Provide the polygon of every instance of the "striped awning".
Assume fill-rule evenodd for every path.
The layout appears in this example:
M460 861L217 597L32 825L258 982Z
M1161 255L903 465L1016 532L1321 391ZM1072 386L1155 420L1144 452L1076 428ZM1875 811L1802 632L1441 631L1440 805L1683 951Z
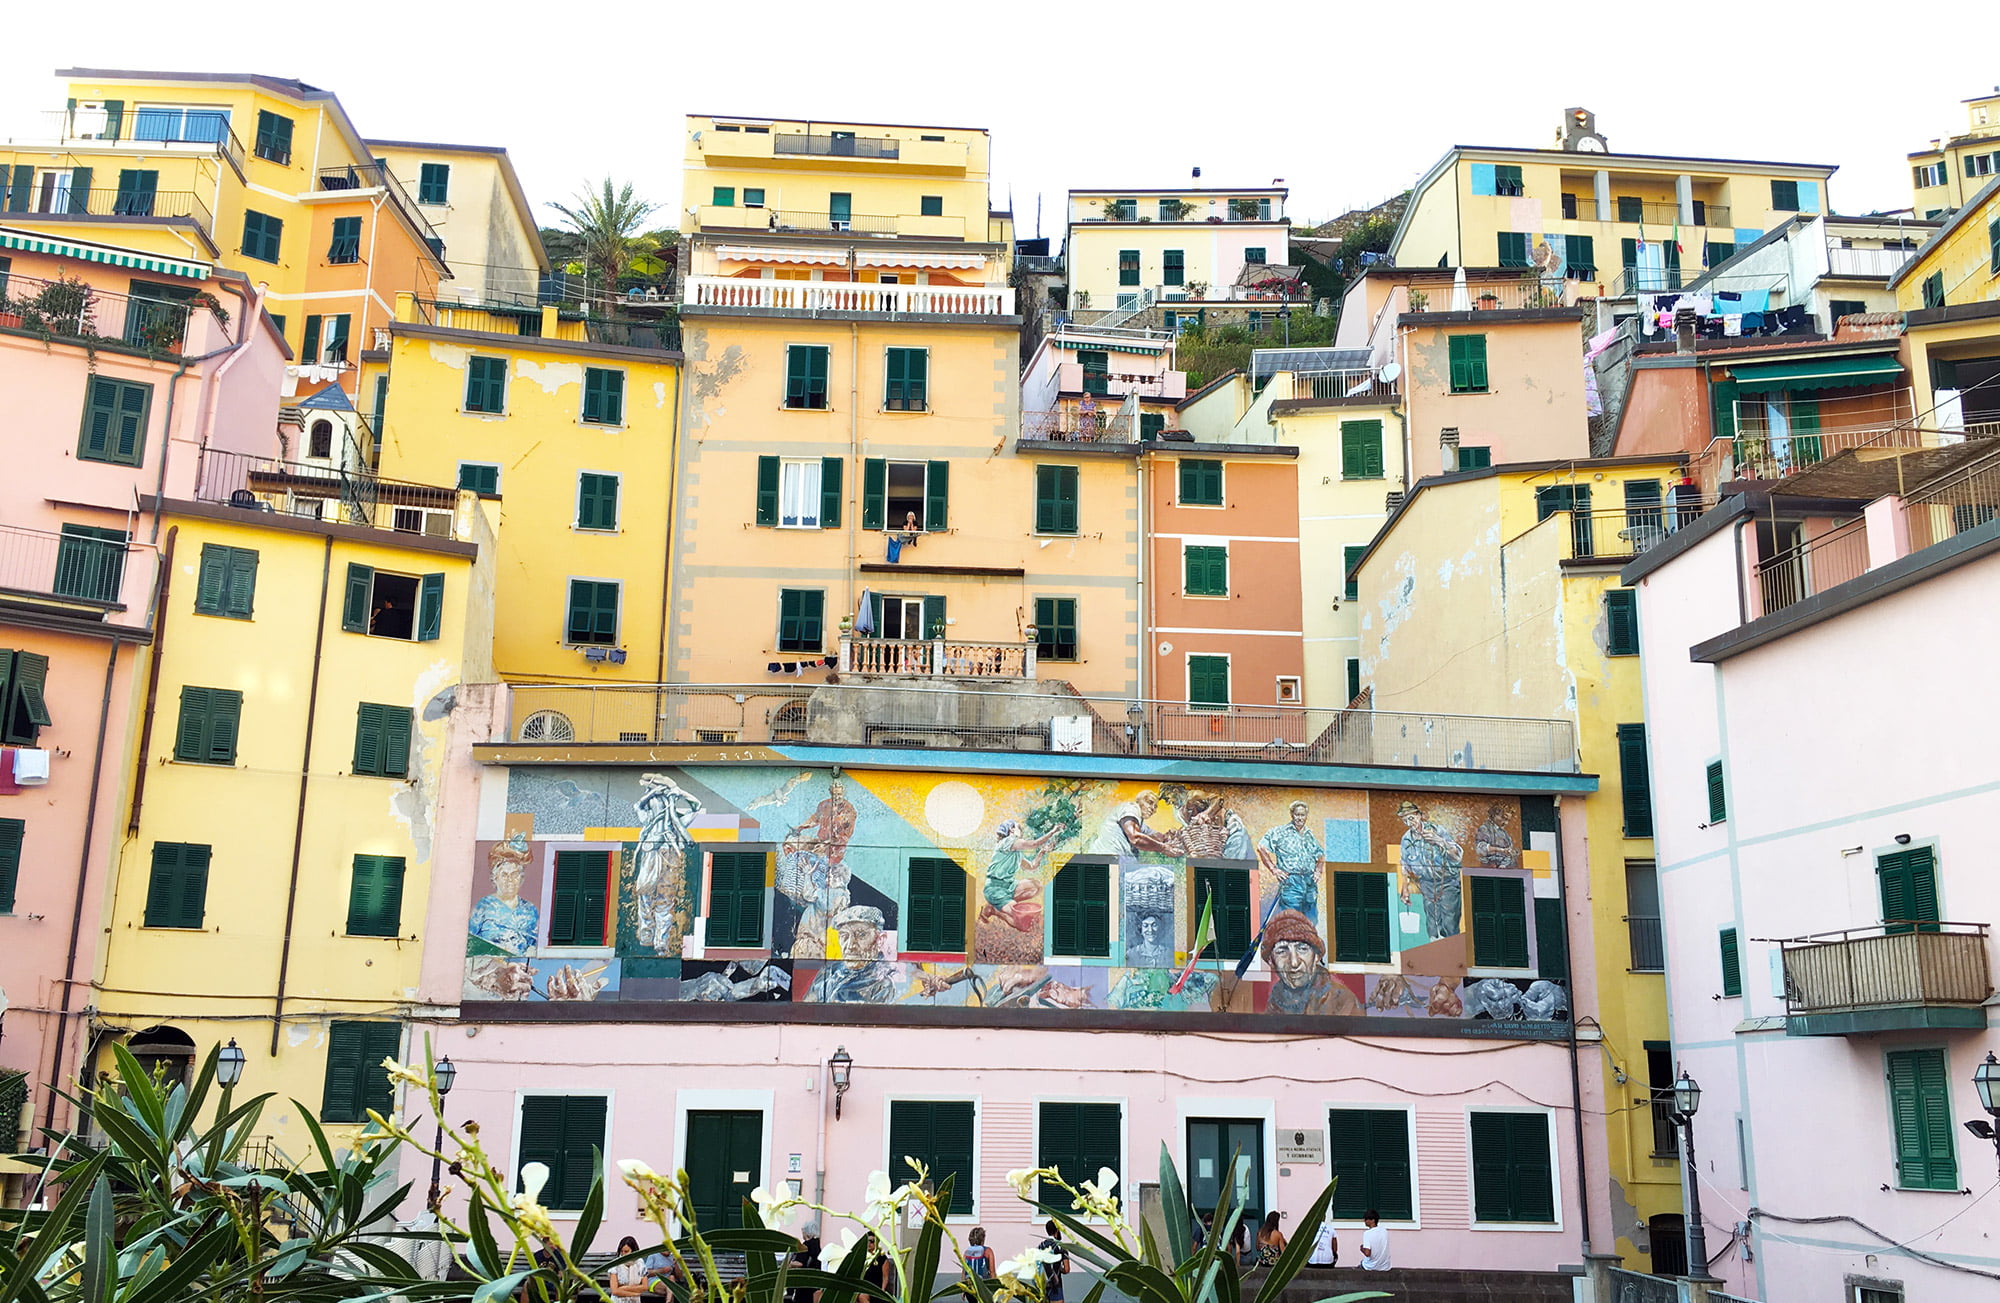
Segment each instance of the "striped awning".
M197 280L207 280L211 269L207 264L158 256L139 251L81 241L54 239L38 233L0 226L0 248L64 257Z
M801 247L797 248L779 248L723 245L716 248L716 254L720 260L780 264L796 263L844 265L848 259L845 251Z
M1903 366L1892 352L1876 356L1823 358L1761 365L1731 367L1732 375L1740 390L1755 392L1786 390L1792 391L1867 386L1888 383L1903 376Z

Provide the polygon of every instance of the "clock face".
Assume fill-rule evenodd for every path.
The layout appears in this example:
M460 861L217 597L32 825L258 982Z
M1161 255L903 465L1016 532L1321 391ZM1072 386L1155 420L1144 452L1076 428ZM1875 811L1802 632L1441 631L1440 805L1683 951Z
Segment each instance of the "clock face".
M1585 136L1577 139L1574 152L1591 152L1602 153L1607 152L1605 144L1600 138L1592 136Z

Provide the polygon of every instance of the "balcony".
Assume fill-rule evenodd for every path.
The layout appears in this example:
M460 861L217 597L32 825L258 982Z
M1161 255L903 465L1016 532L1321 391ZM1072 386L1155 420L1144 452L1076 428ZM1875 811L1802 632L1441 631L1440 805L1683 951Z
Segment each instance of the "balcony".
M826 134L778 133L772 135L773 154L778 155L797 155L834 158L895 159L900 157L901 142L890 138L868 137L843 132Z
M1396 404L1399 400L1399 388L1394 380L1382 380L1372 368L1295 372L1291 374L1289 401L1294 403L1376 405Z
M1672 533L1691 524L1713 504L1690 497L1680 497L1671 502L1632 505L1622 508L1592 511L1558 508L1548 514L1569 516L1568 527L1558 540L1559 560L1565 566L1596 565L1621 565L1659 545Z
M436 242L438 237L433 227L422 215L402 185L385 164L367 163L319 170L315 187L318 192L365 191L381 190L414 230L427 241Z
M100 189L76 190L63 188L33 191L26 210L9 208L9 212L30 212L39 216L84 220L93 218L119 220L190 221L212 240L213 220L207 205L194 192L129 189Z
M840 638L839 669L843 675L905 676L922 678L1034 680L1036 644L1015 642L962 642L942 640L904 640L845 635Z
M144 627L150 615L150 597L156 576L157 552L149 547L69 529L58 532L0 524L0 604L27 602L58 608L65 617L129 627Z
M1630 972L1664 972L1664 939L1662 919L1656 916L1627 915L1624 920L1627 924L1631 958Z
M196 474L195 500L257 512L364 527L445 540L465 541L473 535L470 515L459 510L462 494L457 489L388 479L372 474L350 446L329 458L288 461L205 447L201 452Z
M1886 279L1893 275L1913 256L1914 250L1856 248L1828 245L1829 275L1840 278Z
M1655 225L1671 229L1676 223L1692 229L1731 229L1731 209L1726 205L1695 200L1689 220L1683 222L1681 210L1676 201L1621 201L1614 198L1611 205L1599 210L1593 198L1564 194L1559 216L1568 221Z
M189 301L139 297L103 290L81 280L50 280L14 275L0 277L0 329L20 331L42 337L91 345L115 344L157 355L181 355L187 351L191 323L202 323L196 333L212 347L221 344L222 325L204 305Z
M105 109L76 108L46 111L38 115L37 127L6 142L15 145L60 145L75 155L105 151L222 158L242 176L245 149L231 127L227 111L164 109L134 109L114 116Z
M1910 1029L1983 1029L1988 1025L1984 1003L1992 994L1987 923L1921 923L1849 929L1781 941L1788 1035L1858 1035Z
M1399 287L1391 302L1400 302L1404 315L1415 315L1488 311L1544 311L1574 307L1580 296L1574 281L1545 281L1535 277L1532 271L1524 268L1518 280L1472 281L1462 291L1449 280L1433 282L1423 287Z
M1865 518L1855 517L1757 563L1753 574L1760 615L1771 615L1837 585L1859 577L1870 568L1868 533Z
M861 135L857 132L737 131L706 127L700 131L699 151L708 164L725 167L743 163L797 169L853 171L860 168L896 173L965 176L971 160L971 147L966 139L924 140Z
M1072 406L1045 411L1022 412L1020 440L1099 446L1129 448L1141 442L1136 416L1124 415L1115 410L1085 414Z
M1080 362L1058 363L1057 371L1059 392L1070 394L1090 393L1102 397L1121 399L1130 395L1159 400L1178 401L1186 396L1185 373L1174 371L1158 373L1085 372Z
M688 307L819 313L859 313L993 317L1009 317L1015 314L1014 289L1006 286L929 286L859 282L778 281L735 277L689 276L684 282L683 303Z
M838 212L823 209L807 210L707 204L696 207L696 227L703 232L735 231L814 235L862 235L880 238L898 237L965 240L965 218L953 215L926 215L906 213L893 215Z

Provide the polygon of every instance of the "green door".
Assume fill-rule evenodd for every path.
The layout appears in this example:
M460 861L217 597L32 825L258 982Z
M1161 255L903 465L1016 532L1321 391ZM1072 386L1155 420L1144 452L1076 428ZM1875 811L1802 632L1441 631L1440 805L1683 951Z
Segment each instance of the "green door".
M1262 1131L1261 1119L1189 1119L1187 1134L1187 1169L1190 1205L1197 1213L1208 1214L1218 1206L1234 1162L1231 1207L1242 1207L1244 1224L1253 1230L1265 1212Z
M739 1227L742 1223L742 1203L761 1180L762 1113L753 1111L691 1111L688 1116L686 1164L698 1225L704 1229Z

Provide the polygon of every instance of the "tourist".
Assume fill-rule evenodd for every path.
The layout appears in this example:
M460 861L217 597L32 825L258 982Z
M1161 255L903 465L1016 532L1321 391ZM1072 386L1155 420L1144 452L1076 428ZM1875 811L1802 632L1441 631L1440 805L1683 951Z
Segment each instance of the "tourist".
M610 1295L620 1298L643 1296L650 1291L645 1260L636 1256L632 1256L626 1261L620 1262L607 1273L606 1282ZM616 1257L625 1258L629 1255L637 1255L640 1247L636 1238L628 1235L619 1240L615 1253Z
M1313 1246L1308 1259L1308 1265L1319 1267L1332 1267L1337 1265L1339 1244L1330 1207L1316 1233Z
M963 1254L968 1276L990 1279L994 1276L994 1259L991 1249L986 1246L986 1229L982 1226L974 1226L968 1235L968 1245Z
M1038 1245L1039 1249L1056 1256L1054 1261L1044 1262L1042 1269L1044 1286L1043 1295L1045 1303L1064 1303L1064 1292L1063 1279L1070 1269L1070 1257L1060 1238L1059 1224L1051 1218L1044 1226L1048 1236Z
M1280 1212L1273 1210L1266 1214L1257 1235L1257 1260L1259 1265L1269 1267L1276 1264L1286 1245L1286 1239L1280 1228Z
M1379 1212L1371 1207L1364 1214L1364 1231L1361 1239L1362 1269L1374 1271L1388 1271L1391 1267L1391 1262L1388 1230L1379 1225Z

